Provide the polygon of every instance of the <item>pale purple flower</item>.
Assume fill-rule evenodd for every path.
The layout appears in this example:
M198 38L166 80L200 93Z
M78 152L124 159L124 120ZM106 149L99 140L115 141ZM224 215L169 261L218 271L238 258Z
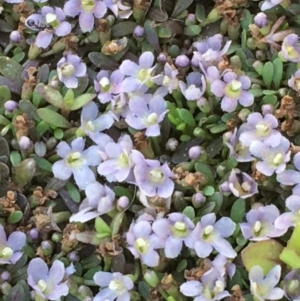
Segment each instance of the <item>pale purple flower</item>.
M266 240L273 237L278 237L282 235L286 230L276 228L274 224L275 220L279 217L280 213L278 209L275 205L267 205L265 206L259 206L258 208L252 209L246 214L246 222L239 224L243 235L247 239L253 241L259 241Z
M38 47L46 49L50 44L53 38L54 34L60 37L63 37L67 35L71 32L71 26L69 22L65 21L66 16L64 12L60 7L56 7L45 6L41 8L41 14L34 14L29 16L25 21L25 25L31 29L39 31L35 43ZM45 29L40 32L40 27L45 27Z
M4 0L4 2L12 4L16 4L21 3L24 1L22 0Z
M234 196L245 199L259 192L257 187L258 187L257 183L253 180L251 176L244 172L242 172L238 169L233 169L230 174L228 181L228 187Z
M227 217L223 217L216 222L216 217L215 213L209 213L202 217L200 221L197 224L191 235L185 240L185 243L189 248L194 249L197 255L202 258L205 258L210 255L213 250L214 249L228 258L232 258L236 257L236 253L229 242L224 238L226 238L232 235L235 229L236 225L231 219Z
M238 103L244 107L250 107L254 102L254 96L248 91L251 85L251 81L250 81L249 77L243 75L239 76L235 73L230 71L224 73L223 77L223 81L219 79L214 80L211 85L211 91L214 95L218 97L222 97L221 103L221 107L223 111L228 112L232 112L237 108Z
M107 8L109 8L117 18L124 19L125 19L129 18L132 13L132 11L130 7L126 5L123 4L122 0L103 0L103 1Z
M156 249L164 248L164 240L160 238L155 234L152 233L152 228L149 222L141 220L141 221L131 224L129 230L126 234L126 239L128 246L127 248L129 249L135 258L141 258L142 263L150 267L154 267L158 266L159 262L159 255Z
M111 301L115 300L118 301L130 301L130 295L129 291L134 288L133 282L129 276L125 276L118 272L112 273L100 271L95 274L93 278L95 283L102 288L100 292L94 297L93 301L106 301L104 300Z
M197 51L194 51L194 54L192 60L194 66L199 66L199 62L205 69L208 67L212 65L216 65L218 63L222 60L222 56L226 54L231 44L231 41L227 41L223 48L222 46L223 42L223 36L220 34L215 34L214 36L210 37L206 40L198 42L196 42L192 45L196 48Z
M206 88L206 84L204 76L199 72L191 72L187 75L186 79L186 83L182 81L179 81L179 86L181 91L185 98L189 101L194 101L198 100L202 97L205 92Z
M288 81L288 83L289 87L295 90L296 92L300 93L300 70L297 70Z
M177 56L175 60L175 65L180 68L185 68L189 66L190 64L190 59L184 54L180 54L182 55Z
M152 52L148 51L143 52L139 58L139 65L130 60L124 60L120 66L119 69L122 74L128 76L128 77L124 79L121 86L121 90L124 92L130 92L138 90L145 92L149 89L148 88L153 86L153 81L152 83L154 69L156 66L152 67L154 62L154 56Z
M153 77L152 81L156 84L160 86L162 86L171 94L173 90L177 90L179 86L179 81L177 77L177 76L179 72L174 66L172 66L168 63L167 62L164 66L164 70L163 74L159 74L159 75Z
M205 77L206 87L206 92L211 95L211 85L215 80L219 80L221 76L220 72L217 67L213 66L209 66L206 70L200 63L200 68Z
M122 182L126 181L133 182L134 180L132 169L133 165L133 161L131 157L131 152L133 148L133 144L131 139L129 135L123 135L118 139L118 143L113 142L109 143L105 146L105 151L107 155L108 159L101 163L98 168L98 172L100 175L105 177L107 181L111 182L115 181Z
M185 242L187 238L191 233L195 226L193 222L187 217L181 213L172 213L168 215L168 218L164 218L158 219L153 223L152 228L154 233L158 236L165 239L165 246L164 250L166 258L174 258L178 256L183 246L183 242Z
M286 207L290 210L290 212L286 212L277 217L274 223L275 227L279 229L284 229L286 233L289 228L293 226L295 227L300 221L300 196L296 195L291 195L286 199L285 203Z
M68 295L69 291L68 280L64 279L66 275L66 270L63 263L59 260L55 260L51 266L50 271L44 260L40 258L35 258L30 261L27 269L28 277L27 282L34 290L37 295L48 300L56 300L63 296Z
M286 167L286 163L290 161L290 155L291 151L289 150L290 144L289 140L282 136L279 146L273 147L269 146L260 141L253 141L251 144L249 149L252 155L256 157L261 159L262 161L257 162L255 166L258 171L267 176L271 176L275 172L278 174L284 171Z
M250 162L254 160L254 158L251 154L249 150L249 147L245 147L239 140L239 138L242 132L246 130L245 127L241 126L240 127L239 129L235 128L233 132L229 134L229 138L225 143L227 147L228 147L230 152L230 156L235 158L238 162Z
M102 114L98 117L99 111L98 107L95 102L91 102L89 103L83 107L81 114L81 124L80 128L83 130L86 135L90 137L93 141L97 141L101 138L103 134L99 132L101 132L105 130L110 128L114 122L114 120L112 114L106 113Z
M94 24L94 17L100 19L106 14L107 10L105 3L100 0L68 0L64 6L64 12L69 16L74 17L79 15L79 24L81 29L83 33L92 31Z
M76 184L77 184L80 189L85 189L87 185L95 181L95 176L93 172L88 166L97 166L101 161L101 157L98 151L97 146L90 146L88 149L84 150L85 142L83 138L77 138L71 142L71 148L67 143L63 141L58 144L56 149L58 156L64 159L58 161L53 164L52 170L55 177L62 180L68 180L73 173Z
M102 185L98 182L94 182L87 185L85 191L86 197L81 204L79 208L79 213L73 214L70 218L70 222L79 222L84 223L99 216L107 213L114 209L115 194L107 185Z
M286 170L279 174L277 174L277 181L282 184L285 185L289 186L296 185L293 189L293 194L298 195L300 195L300 153L298 153L294 156L293 161L293 163L295 167L297 170Z
M167 198L171 196L173 192L174 188L174 183L172 179L171 179L174 175L170 169L167 163L162 164L157 160L153 160L145 159L143 155L140 152L136 151L132 153L132 158L135 164L134 169L135 183L144 194L151 197L157 195L163 198Z
M264 11L272 8L276 6L282 2L284 0L264 0L263 4L261 6L261 10Z
M256 265L251 268L249 272L250 288L251 293L255 299L259 301L270 300L276 300L281 299L284 295L284 291L280 288L276 287L280 280L281 270L281 266L279 265L274 266L268 273L265 277L264 272L260 266Z
M0 243L1 247L0 252L0 264L14 264L20 259L23 254L22 250L26 243L26 236L23 232L19 231L15 231L10 234L8 238L7 237L3 226L0 223Z
M78 77L82 77L86 75L86 64L82 62L80 58L76 55L71 54L67 54L65 58L64 56L57 64L57 74L60 81L64 83L64 85L68 88L77 88L78 86Z
M180 292L184 295L188 297L194 297L193 301L214 301L221 300L225 298L230 296L230 293L225 289L226 285L225 281L223 277L220 273L218 269L213 268L208 271L201 276L201 281L193 280L188 281L184 283L180 286Z
M116 70L112 72L104 70L101 70L97 75L96 79L94 81L95 92L98 94L98 98L101 103L106 103L111 101L117 97L118 97L121 91L121 85L124 78L124 75L118 70Z
M300 49L299 36L296 34L290 34L284 38L281 49L281 53L284 59L288 61L295 62L300 62ZM279 1L280 4L281 0L278 0L277 0L277 2Z
M114 118L119 121L120 117L126 118L130 111L129 108L129 97L128 95L124 93L120 93L118 97L114 99L112 99L110 109L110 113L113 114Z
M290 271L284 278L283 281L283 287L285 294L285 295L289 300L293 300L295 301L300 299L300 270L298 269Z
M279 145L282 136L279 131L275 130L278 126L278 119L274 116L270 114L267 114L264 116L257 112L250 114L247 119L247 128L241 134L239 138L240 141L244 146L249 147L252 142L256 140L261 141L270 146L275 147Z
M130 99L129 104L130 113L126 116L125 120L128 124L128 125L137 130L141 130L146 129L145 135L149 137L150 136L160 136L160 126L159 124L163 121L164 117L167 112L167 105L165 100L160 96L155 96L151 99L148 97L135 96Z
M4 105L5 110L9 112L12 112L17 109L19 105L16 101L12 100L9 100L5 102Z
M218 270L222 276L223 277L225 277L227 275L231 278L233 277L236 271L236 265L231 262L227 257L222 254L219 253L214 259L212 262L209 258L204 259L204 263L206 267L214 268Z

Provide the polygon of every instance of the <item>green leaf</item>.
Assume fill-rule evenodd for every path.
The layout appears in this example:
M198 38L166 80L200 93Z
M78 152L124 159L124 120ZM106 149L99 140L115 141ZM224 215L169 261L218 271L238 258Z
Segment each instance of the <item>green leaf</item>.
M204 191L202 191L205 196L212 196L215 192L215 190L213 186L207 186L202 190ZM215 209L215 206L214 207Z
M39 84L35 89L44 99L55 107L60 108L60 109L65 108L64 100L60 92L57 90L43 84Z
M121 38L127 35L132 34L137 24L135 22L129 21L123 21L122 19L122 22L120 22L112 26L111 30L111 34L113 38Z
M116 61L109 57L101 53L97 52L90 52L88 55L88 57L92 63L94 65L98 68L106 70L112 70L118 69L119 65Z
M156 25L151 22L151 20L147 20L144 24L145 33L146 35L146 39L149 43L157 52L161 52L160 44L159 42L159 38L156 29Z
M212 127L209 129L211 133L215 134L224 132L225 131L228 129L226 124L220 124L216 125Z
M15 167L17 166L21 163L22 159L22 158L19 152L17 151L12 151L10 154L10 160L13 166Z
M61 128L70 128L71 126L71 125L63 116L52 110L48 108L41 108L37 110L37 113L39 117L50 125Z
M5 110L4 107L5 102L11 99L11 93L8 87L6 86L0 86L0 114L3 114Z
M2 56L1 58L0 56L0 73L5 77L14 81L19 84L22 84L23 82L23 78L22 80L21 76L23 69L22 65L21 65L17 62L14 60L7 57Z
M7 299L7 301L16 301L25 300L25 293L24 288L20 285L17 284L17 285L12 288L9 292Z
M293 269L299 269L300 267L300 254L294 250L293 249L285 248L284 248L280 255L280 259L286 264L288 265Z
M13 224L17 223L22 219L23 215L22 211L16 211L12 213L11 212L10 216L9 216L7 221L9 222L7 223Z
M74 185L70 182L69 181L66 185L66 188L70 196L74 202L78 203L82 200L81 199L80 193L76 186Z
M209 202L213 202L215 204L214 211L216 213L218 213L220 210L223 204L223 198L224 200L222 193L218 192L214 192L214 194L210 196L207 197L207 201Z
M275 89L279 89L283 74L283 63L281 59L280 58L276 58L273 62L274 70L273 81Z
M84 279L89 280L93 280L94 275L98 272L102 270L101 267L97 266L95 267L93 267L88 270L83 276Z
M258 265L261 266L263 270L265 275L276 265L282 263L279 257L283 249L283 247L280 243L272 239L251 243L243 250L241 254L243 263L248 273L252 266Z
M35 159L36 162L38 167L42 169L47 171L52 172L52 165L49 161L44 158L43 158L36 156Z
M172 13L171 18L175 18L179 15L185 10L192 4L194 0L178 0L176 3L176 4Z
M34 159L30 158L23 160L15 169L13 175L13 182L18 186L21 188L22 188L30 182L33 177L36 170L36 163Z
M112 229L111 228L101 217L97 217L95 220L95 227L97 234L98 237L103 238L110 237L112 233Z
M260 103L261 105L266 104L271 104L275 107L276 104L278 100L276 95L265 95L261 101Z
M193 116L191 112L186 109L179 109L179 115L182 120L188 125L192 127L196 127L197 126Z
M273 78L274 70L274 66L272 62L268 62L264 64L262 73L262 77L265 84L268 89L272 88L271 87L272 82Z
M68 89L63 98L63 105L66 109L70 110L71 108L74 104L75 100L74 91L72 89Z
M71 109L72 111L77 110L81 108L92 100L96 97L96 94L87 93L82 95L81 95L76 98L73 105L72 104Z
M199 35L201 31L201 27L198 25L190 25L184 28L184 35L191 37L194 37Z
M215 181L215 177L212 171L212 170L208 164L201 162L197 162L195 165L195 169L196 171L201 173L205 176L208 181L208 183L214 183Z
M112 237L113 237L118 234L121 226L123 222L124 216L124 212L122 212L124 211L120 212L116 215L111 223L111 231L112 231L111 233Z
M235 223L239 223L243 221L245 213L246 208L246 204L244 199L238 198L234 203L231 209L230 217Z
M255 97L259 97L263 95L263 90L261 89L250 89L249 92Z
M193 220L195 217L195 211L193 207L189 206L187 206L183 211L182 213L190 219Z
M125 196L128 197L129 200L132 200L133 196L130 190L129 189L122 186L115 186L113 190L115 194L119 197Z

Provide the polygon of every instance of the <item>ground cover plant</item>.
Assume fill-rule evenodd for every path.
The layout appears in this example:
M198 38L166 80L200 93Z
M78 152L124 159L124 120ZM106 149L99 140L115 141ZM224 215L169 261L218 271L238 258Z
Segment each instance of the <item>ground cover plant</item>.
M0 298L4 301L114 301L146 300L189 301L225 300L229 301L300 300L300 122L299 118L300 68L300 3L296 0L120 0L0 0Z

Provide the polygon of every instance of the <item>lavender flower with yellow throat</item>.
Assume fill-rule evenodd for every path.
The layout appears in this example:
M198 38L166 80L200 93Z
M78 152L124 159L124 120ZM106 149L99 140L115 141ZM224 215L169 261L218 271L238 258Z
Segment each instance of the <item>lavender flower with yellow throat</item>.
M259 241L266 240L273 237L279 237L286 231L283 229L276 228L275 223L274 225L275 220L279 217L280 213L275 205L268 205L266 206L259 206L258 208L252 209L246 214L246 222L240 224L241 231L244 237L252 241Z
M0 264L15 264L21 257L23 253L22 250L26 243L26 236L23 232L19 231L12 232L8 237L7 237L3 226L0 223Z
M228 112L232 112L237 108L238 103L245 107L251 106L254 102L254 96L248 91L251 85L251 81L250 81L249 77L243 75L239 76L235 73L230 71L225 73L223 76L223 80L217 79L213 81L210 87L211 91L214 95L218 97L222 97L221 103L221 107L223 111Z
M97 166L101 161L101 157L98 150L97 146L90 146L88 149L84 150L85 142L83 138L77 138L71 142L71 148L67 143L63 141L58 144L56 149L57 153L62 159L54 163L52 169L53 173L55 177L62 180L66 180L70 178L73 173L76 184L81 189L85 189L88 184L95 181L95 176L93 172L88 166Z
M282 45L280 54L281 54L286 61L296 62L300 62L300 48L299 37L298 35L293 33L294 34L290 34L284 38Z
M149 222L144 220L139 221L131 224L129 230L126 234L126 240L128 245L127 249L128 248L135 258L141 258L142 263L150 267L154 267L158 266L159 262L159 255L156 250L164 247L164 239L158 237L156 234L152 233L152 228Z
M86 75L86 64L82 62L80 58L76 55L71 54L67 54L65 58L64 56L57 64L57 74L60 81L64 83L64 85L68 88L77 88L78 86L78 77L82 77Z
M25 25L29 28L35 31L39 31L38 35L37 35L35 43L38 47L46 49L50 44L53 38L54 34L60 37L63 37L67 35L71 32L71 26L69 22L65 21L66 16L64 12L61 8L57 7L44 6L41 10L41 14L33 14L28 17L25 22ZM41 30L44 26L46 28Z
M288 81L288 84L290 88L291 88L300 94L300 70L296 71Z
M165 239L165 246L164 250L166 258L174 258L178 256L183 246L183 244L192 232L195 226L193 222L187 217L181 213L174 212L168 215L168 218L164 218L158 219L152 224L153 231L156 235L164 239Z
M242 172L238 169L233 169L230 174L227 183L228 188L232 193L234 195L237 197L245 199L257 193L258 193L258 187L257 183L253 180L253 178L246 173ZM223 184L226 183L225 181Z
M79 22L80 28L84 33L92 31L94 24L94 17L99 19L103 17L107 12L107 8L103 1L99 0L68 0L64 6L64 11L68 16L75 17L79 14Z

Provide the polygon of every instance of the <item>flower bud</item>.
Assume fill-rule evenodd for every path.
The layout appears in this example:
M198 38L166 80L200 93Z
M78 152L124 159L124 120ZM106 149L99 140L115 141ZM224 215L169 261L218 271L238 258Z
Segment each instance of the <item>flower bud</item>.
M166 144L166 149L167 151L171 151L174 152L177 148L179 144L178 140L174 138L169 138Z
M278 90L278 94L282 97L286 96L287 95L289 91L288 88L281 88Z
M31 142L29 138L25 136L21 136L21 137L18 142L19 146L21 149L25 150L29 149L29 148L31 144Z
M28 236L33 240L37 240L39 236L39 233L37 229L35 228L33 228L28 231Z
M181 55L177 56L175 60L175 64L177 67L184 68L188 67L190 63L190 59L185 55Z
M120 197L117 201L117 208L119 211L123 211L124 210L129 206L130 202L129 198L127 196L124 196Z
M8 295L12 287L8 282L5 282L0 285L0 289L3 294L4 295Z
M255 54L257 60L261 61L265 61L266 60L266 56L265 52L261 50L257 50Z
M185 26L195 25L197 22L197 20L195 14L188 14L188 15L185 20Z
M249 48L251 50L255 50L256 48L256 43L254 38L248 38L247 41L247 48Z
M202 152L202 150L200 146L194 146L190 148L188 152L189 156L190 159L195 160L193 159L198 159L200 156Z
M34 42L32 45L31 43L31 45L28 52L28 57L30 60L34 60L35 59L41 54L42 50L37 46L36 45Z
M144 275L144 279L150 286L155 288L160 282L160 281L156 273L152 270L146 270L145 274Z
M206 201L206 197L200 192L196 193L192 196L192 203L193 205L196 209L201 207L205 202Z
M143 38L145 33L144 27L143 27L139 25L138 25L134 28L133 35L136 38Z
M254 18L254 23L257 27L261 28L266 26L268 23L267 15L265 13L261 12L259 12Z
M230 60L231 65L232 65L240 69L242 69L242 63L240 58L238 57L240 56L235 55L231 57Z
M50 256L53 252L54 246L53 242L52 242L48 240L44 241L43 241L40 246L41 250L45 256Z
M4 103L4 107L6 111L11 112L18 108L18 104L17 102L12 100L9 100Z
M265 116L267 114L273 114L274 110L274 107L270 104L264 104L261 109L262 110L262 114Z
M161 52L163 53L160 53L157 57L157 61L161 63L165 63L167 61L167 57L165 53Z
M228 35L231 40L234 41L238 40L240 36L240 27L241 27L240 23L233 23L233 25L230 21L228 24Z
M115 23L115 21L116 19L114 15L109 14L106 18L107 22L108 21L107 25L110 27L112 27Z
M69 261L74 262L76 262L80 260L78 253L75 251L71 251L73 252L68 253L67 257Z
M58 243L62 241L63 237L64 236L60 233L55 232L55 233L52 234L51 240L56 243Z
M3 271L0 276L0 280L1 282L10 281L11 277L11 274L7 271Z
M10 36L10 39L11 43L15 44L19 44L22 41L23 37L20 33L19 31L15 30L11 32L9 38Z

